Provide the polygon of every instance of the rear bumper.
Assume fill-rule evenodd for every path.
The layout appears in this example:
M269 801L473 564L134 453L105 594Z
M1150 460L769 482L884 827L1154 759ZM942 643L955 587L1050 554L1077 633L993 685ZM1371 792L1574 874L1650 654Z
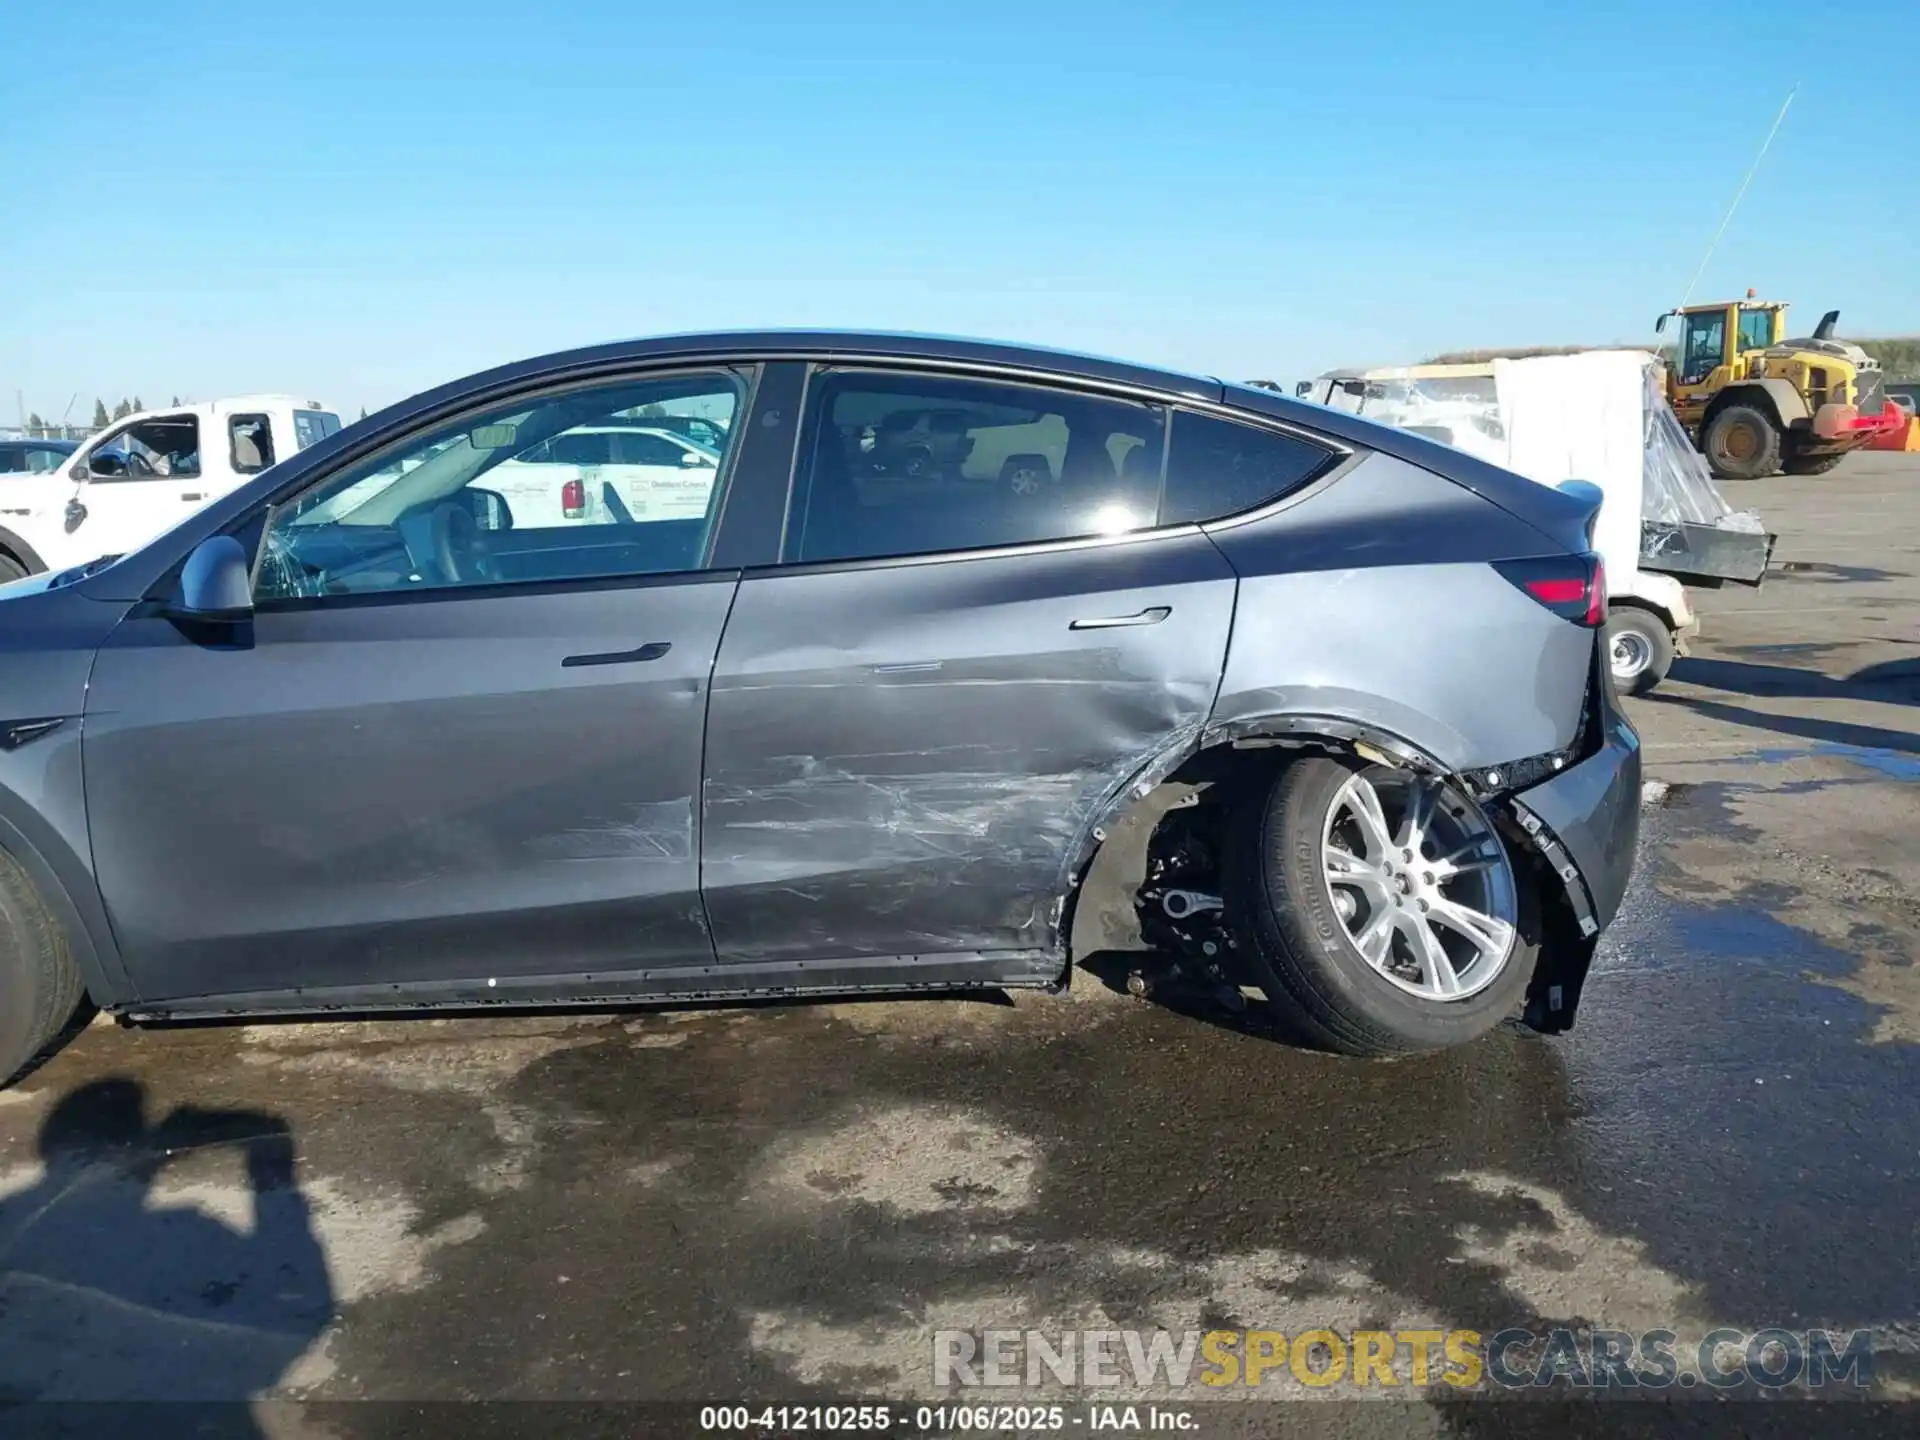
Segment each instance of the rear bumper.
M1642 764L1639 737L1616 703L1611 684L1596 666L1590 722L1599 722L1602 742L1588 758L1508 801L1514 818L1561 885L1566 904L1548 907L1543 917L1541 948L1525 1002L1523 1023L1542 1034L1557 1034L1571 1028L1602 928L1617 914L1632 874L1638 837Z
M1641 798L1642 764L1639 737L1612 697L1611 685L1602 681L1598 707L1603 725L1604 740L1597 752L1558 775L1517 795L1513 803L1516 818L1557 868L1578 918L1592 922L1589 935L1608 925L1617 913L1631 877L1638 838Z

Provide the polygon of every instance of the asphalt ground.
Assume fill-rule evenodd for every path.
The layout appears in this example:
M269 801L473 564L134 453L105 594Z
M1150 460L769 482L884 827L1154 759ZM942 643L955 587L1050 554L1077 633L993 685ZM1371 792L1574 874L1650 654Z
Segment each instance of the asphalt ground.
M263 1434L483 1433L500 1411L396 1408L396 1401L601 1401L608 1409L515 1408L506 1423L545 1431L699 1429L698 1414L641 1403L955 1399L934 1383L935 1332L1137 1330L1530 1331L1674 1331L1682 1361L1710 1330L1867 1331L1872 1396L1920 1395L1920 699L1920 456L1854 456L1832 475L1734 487L1782 536L1766 586L1698 593L1704 632L1656 696L1632 703L1651 783L1633 894L1605 940L1574 1032L1551 1041L1506 1028L1460 1051L1370 1065L1298 1051L1202 993L1134 1001L1109 963L1060 996L133 1031L96 1022L0 1101L0 1425L71 1427L78 1399L255 1401L237 1410L164 1409L167 1420ZM1575 1390L1564 1368L1528 1407L1483 1375L1478 1386L1314 1384L1281 1363L1257 1386L976 1391L962 1400L1067 1402L1066 1429L1087 1429L1092 1401L1188 1407L1199 1433L1271 1433L1280 1420L1351 1433L1899 1433L1920 1414L1850 1403L1860 1386L1786 1387L1813 1405L1754 1405L1772 1386Z

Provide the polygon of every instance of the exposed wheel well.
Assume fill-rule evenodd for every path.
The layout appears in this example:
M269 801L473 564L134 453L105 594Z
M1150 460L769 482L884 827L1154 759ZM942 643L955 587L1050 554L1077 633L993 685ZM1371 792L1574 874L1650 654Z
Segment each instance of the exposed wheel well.
M1280 733L1224 737L1194 754L1095 831L1097 844L1061 901L1059 939L1064 954L1066 979L1078 963L1102 952L1160 950L1143 935L1142 891L1156 874L1167 884L1169 869L1188 864L1188 857L1167 855L1167 846L1179 843L1180 826L1162 824L1172 816L1191 809L1219 811L1248 790L1270 783L1275 769L1302 755L1323 754L1412 768L1465 784L1463 778L1410 745L1382 735L1337 734L1301 728ZM1546 930L1568 949L1566 962L1585 972L1572 952L1584 944L1590 958L1592 941L1584 939L1566 886L1585 887L1562 879L1535 832L1523 826L1505 805L1488 806L1518 866L1532 876ZM1186 872L1170 883L1208 890L1206 879ZM1224 912L1210 912L1195 921L1199 929L1224 922ZM1557 967L1544 966L1542 985L1557 977Z

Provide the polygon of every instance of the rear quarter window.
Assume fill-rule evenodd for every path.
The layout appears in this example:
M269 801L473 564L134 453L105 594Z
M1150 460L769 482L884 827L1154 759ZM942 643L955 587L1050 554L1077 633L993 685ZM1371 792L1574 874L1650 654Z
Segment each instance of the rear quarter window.
M1175 412L1160 520L1162 525L1221 519L1262 506L1304 485L1334 463L1335 451L1296 435L1189 412Z

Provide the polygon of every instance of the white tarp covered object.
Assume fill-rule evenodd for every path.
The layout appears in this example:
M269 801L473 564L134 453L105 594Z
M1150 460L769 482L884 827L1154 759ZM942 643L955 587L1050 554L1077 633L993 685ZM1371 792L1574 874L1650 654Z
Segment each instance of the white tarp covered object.
M1656 356L1638 350L1596 350L1567 355L1495 360L1477 365L1435 365L1351 372L1323 379L1311 392L1324 403L1433 438L1549 486L1576 479L1595 483L1604 495L1594 539L1616 583L1626 582L1639 566L1710 585L1727 579L1758 584L1772 546L1757 513L1733 511L1716 486L1707 467L1667 403Z

